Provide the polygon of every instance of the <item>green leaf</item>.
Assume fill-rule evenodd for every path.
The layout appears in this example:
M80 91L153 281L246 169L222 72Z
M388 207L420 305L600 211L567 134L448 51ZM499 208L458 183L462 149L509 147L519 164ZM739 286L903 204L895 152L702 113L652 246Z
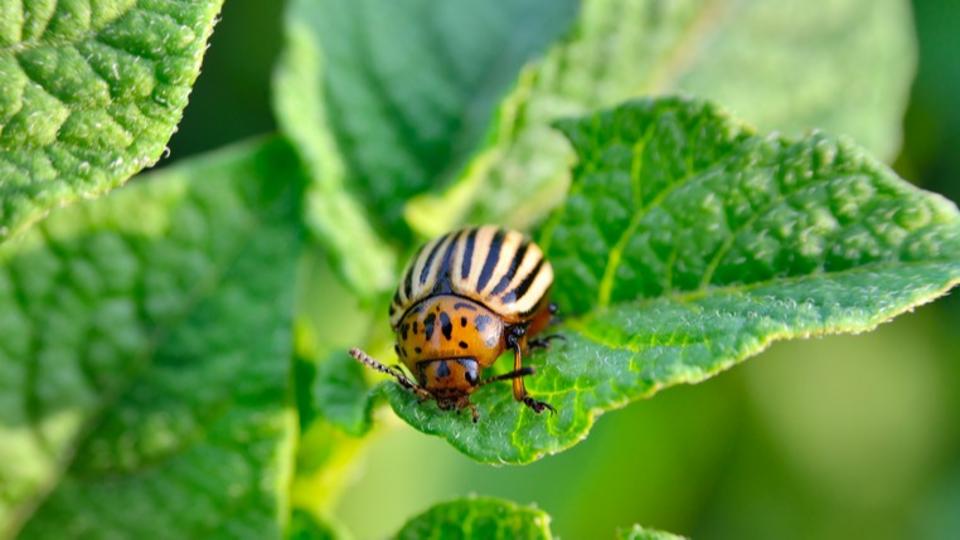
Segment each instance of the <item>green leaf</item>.
M500 538L549 540L553 537L549 528L550 517L544 512L533 507L523 507L508 501L486 497L471 497L438 504L408 521L395 537L399 540L409 539L416 540L427 538L440 540L455 539L462 540Z
M379 311L385 317L385 310L375 310L361 301L332 271L322 251L318 249L307 249L302 259L299 274L301 278L297 293L297 311L296 351L298 356L296 382L300 424L306 430L314 420L325 419L351 435L360 436L369 431L373 404L362 367L345 352L350 347L367 346L373 328L371 311Z
M275 108L281 129L295 142L309 167L314 181L310 197L309 221L349 283L364 294L391 289L395 277L393 256L381 236L392 240L412 238L402 219L403 205L408 197L443 183L462 166L487 129L493 109L524 63L547 47L572 21L577 6L574 0L500 0L481 2L466 0L406 0L387 2L372 0L292 0L285 21L287 45L275 79ZM373 217L374 230L363 217Z
M177 1L102 0L95 2L41 0L27 1L3 0L0 4L0 242L50 211L80 198L95 197L117 187L134 174L157 161L179 121L223 0Z
M353 436L361 436L367 433L371 426L374 400L366 383L364 367L353 359L345 350L338 350L325 359L316 364L311 386L312 413L328 421Z
M483 462L526 463L569 447L586 436L596 416L675 384L699 382L759 352L777 340L825 334L862 332L940 295L960 281L960 212L945 198L912 187L852 143L817 134L798 140L759 136L707 103L677 99L635 101L613 110L561 125L580 156L569 198L545 226L541 240L557 275L552 293L566 319L556 330L567 339L528 359L538 372L527 380L530 392L558 408L557 415L538 415L514 401L507 387L485 388L474 395L482 416L474 426L467 415L440 412L434 404L422 404L394 384L385 385L391 404L400 416L421 431L441 435L462 452Z
M22 526L21 538L171 538L224 536L278 537L283 530L296 424L287 402L292 352L293 283L302 230L299 202L304 179L293 151L284 141L273 140L242 145L164 169L102 199L64 208L14 241L0 246L0 498L0 536L10 536Z
M883 157L892 159L899 145L900 126L913 72L915 44L908 0L831 0L811 9L805 0L791 0L776 3L687 0L664 2L649 0L585 0L575 31L525 72L498 111L497 130L486 149L477 157L452 193L425 207L435 215L439 210L460 204L460 215L447 211L448 221L433 226L444 230L464 219L473 223L494 222L525 229L559 204L569 182L568 167L575 157L567 142L549 127L558 118L585 114L639 96L682 92L723 103L760 128L797 134L813 128L849 135ZM473 189L475 197L467 198L461 191Z
M632 528L620 530L617 535L619 540L684 540L684 537L670 533L643 527L635 524Z

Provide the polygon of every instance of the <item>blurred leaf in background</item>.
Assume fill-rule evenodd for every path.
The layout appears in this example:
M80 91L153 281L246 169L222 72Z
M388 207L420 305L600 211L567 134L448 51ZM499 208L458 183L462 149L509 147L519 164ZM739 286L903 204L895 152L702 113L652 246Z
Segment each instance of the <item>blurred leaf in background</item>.
M525 62L539 54L569 26L576 12L575 0L499 0L479 3L468 0L409 0L397 1L291 0L285 20L287 45L275 78L275 108L281 129L297 144L314 180L308 220L349 284L365 296L391 288L395 276L393 255L385 243L412 239L402 217L404 201L412 195L443 185L462 165L480 141L495 106Z
M300 195L306 183L292 149L282 140L272 139L236 146L165 169L107 197L63 209L0 249L0 313L0 403L0 535L6 536L23 526L22 538L117 536L189 537L220 533L263 537L275 534L287 519L287 490L297 426L286 404L292 353L293 282L300 249Z
M470 222L495 222L523 228L533 225L563 199L573 152L550 124L558 118L579 116L639 96L684 93L723 104L739 117L765 131L782 131L794 136L815 128L849 136L884 159L892 159L900 143L900 123L915 60L908 4L903 0L828 0L812 5L807 1L758 2L623 0L607 1L585 0L574 31L552 48L545 59L528 67L500 108L493 135L453 191L443 197L429 196L417 205L432 218L412 220L433 224L429 232L436 234L464 219ZM463 190L473 190L474 198L464 197Z
M960 28L960 6L953 0L915 0L914 5L915 17L919 27L918 40L920 51L919 69L913 88L913 94L904 124L909 135L905 140L904 150L897 163L897 167L920 184L943 193L955 200L960 200L960 154L956 150L960 145L960 109L955 104L960 91L960 60L957 53L959 47L956 28Z
M960 130L960 109L957 105L957 98L960 94L960 59L957 52L960 47L956 32L960 25L960 3L950 0L915 0L913 4L917 23L920 54L919 68L904 126L909 136L905 140L905 147L896 164L905 176L930 189L940 192L960 203ZM954 295L947 300L960 322L960 296Z

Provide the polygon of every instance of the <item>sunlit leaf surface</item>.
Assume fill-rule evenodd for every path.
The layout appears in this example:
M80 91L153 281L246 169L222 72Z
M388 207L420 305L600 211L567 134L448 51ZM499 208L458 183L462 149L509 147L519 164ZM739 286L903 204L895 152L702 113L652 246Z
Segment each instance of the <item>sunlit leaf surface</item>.
M944 198L912 187L850 142L816 134L797 140L757 135L708 103L667 98L632 102L619 108L561 124L579 154L570 196L544 227L541 242L556 269L554 296L566 318L555 330L565 337L545 353L533 353L531 362L539 372L527 383L532 394L558 407L558 415L539 415L514 402L507 386L483 389L475 394L482 420L474 426L468 415L445 413L390 384L384 387L396 412L417 429L442 436L461 451L483 462L525 463L567 448L586 436L597 415L679 383L697 383L757 353L776 340L830 333L861 332L938 296L960 281L960 212Z

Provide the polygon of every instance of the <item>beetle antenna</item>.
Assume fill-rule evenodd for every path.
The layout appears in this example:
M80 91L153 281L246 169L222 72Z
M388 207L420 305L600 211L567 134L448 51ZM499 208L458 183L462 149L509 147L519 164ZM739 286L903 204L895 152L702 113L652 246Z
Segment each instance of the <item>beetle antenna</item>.
M387 366L376 360L363 351L358 348L351 348L349 354L359 362L377 371L393 376L401 386L413 392L422 398L431 397L431 394L424 388L406 376L399 368Z
M535 369L529 366L525 366L517 370L492 377L483 380L476 386L480 387L495 382L507 380L510 380L535 374Z

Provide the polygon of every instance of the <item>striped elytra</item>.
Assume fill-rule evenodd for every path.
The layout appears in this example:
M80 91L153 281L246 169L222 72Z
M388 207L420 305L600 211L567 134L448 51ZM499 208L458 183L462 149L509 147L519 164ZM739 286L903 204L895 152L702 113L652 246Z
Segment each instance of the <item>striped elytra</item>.
M474 300L494 312L508 324L529 320L543 306L553 281L553 270L540 248L521 233L492 226L483 226L454 231L434 239L421 247L405 269L390 307L390 323L395 330L406 312L419 302L434 295L450 294Z
M492 382L510 381L514 399L538 413L545 410L556 411L551 405L528 395L523 379L536 373L532 367L522 365L523 358L533 346L545 347L551 336L536 337L551 324L556 307L547 300L554 273L541 248L518 232L487 225L450 232L423 245L409 263L401 278L389 310L391 325L396 335L395 352L413 378L408 377L401 368L380 363L359 349L351 349L351 355L361 363L395 378L399 384L422 399L434 399L441 410L470 408L474 422L478 417L477 407L470 401L470 394ZM493 365L505 350L513 351L513 370L483 379L482 372Z

